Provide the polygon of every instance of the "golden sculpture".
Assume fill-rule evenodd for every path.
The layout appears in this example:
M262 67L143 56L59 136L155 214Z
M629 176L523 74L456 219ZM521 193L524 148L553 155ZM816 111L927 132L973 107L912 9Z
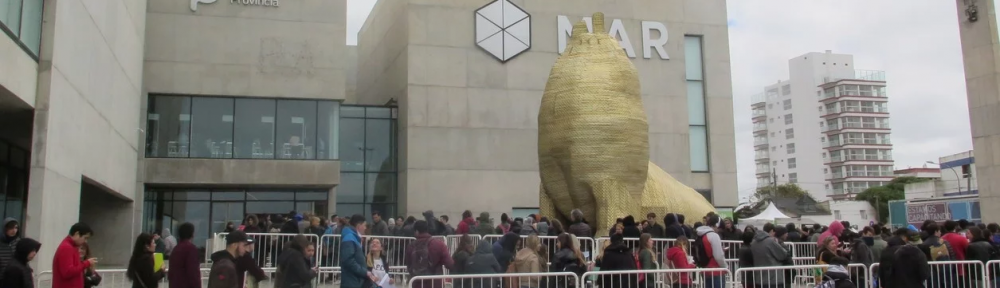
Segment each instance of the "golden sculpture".
M606 33L589 33L586 24L582 21L574 25L570 42L551 70L542 101L538 120L539 130L539 159L541 179L540 213L566 221L573 209L580 209L598 235L606 235L615 219L629 215L644 219L647 213L654 212L661 218L667 213L685 214L690 219L698 219L715 209L701 194L679 182L649 160L648 125L642 103L638 73L615 38ZM603 13L595 13L592 19L593 31L605 31Z

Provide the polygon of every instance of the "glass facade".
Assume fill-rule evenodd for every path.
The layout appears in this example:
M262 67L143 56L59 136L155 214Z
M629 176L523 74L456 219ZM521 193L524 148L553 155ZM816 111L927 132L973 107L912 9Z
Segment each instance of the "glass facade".
M204 252L206 241L215 233L223 232L228 222L238 226L248 214L256 214L261 219L275 215L285 215L290 211L311 212L317 215L329 215L328 199L329 191L325 189L304 190L276 189L173 189L150 187L145 191L143 231L159 231L163 228L170 228L174 232L181 223L190 222L195 226L195 236L192 242Z
M689 36L684 39L687 96L689 120L690 159L691 171L696 172L709 172L709 160L708 135L704 81L703 71L702 40L700 36Z
M3 219L10 217L14 218L23 223L25 218L26 203L28 188L28 171L30 154L27 150L12 146L10 143L0 141L0 216Z
M386 107L344 106L341 109L340 131L341 183L337 188L337 214L342 215L362 214L367 216L376 210L384 215L395 216L397 209L397 141L396 133L397 129L396 108Z
M338 159L340 105L337 101L216 97L198 97L171 95L151 95L148 102L146 152L146 158L208 158L231 159L264 159L333 160Z
M43 0L0 0L0 30L7 34L28 52L33 58L37 59L39 51L41 31Z

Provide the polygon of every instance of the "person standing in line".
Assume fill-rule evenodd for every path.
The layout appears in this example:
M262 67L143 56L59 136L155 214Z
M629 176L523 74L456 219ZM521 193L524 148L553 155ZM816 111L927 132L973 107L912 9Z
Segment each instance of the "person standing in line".
M235 262L238 278L238 283L247 283L247 287L256 287L259 282L267 280L268 278L265 272L257 264L258 261L254 259L255 244L250 237L246 247L244 255L237 257ZM249 274L252 280L250 283L245 282L245 277Z
M102 279L102 276L96 272L96 267L92 266L85 269L84 276L84 288L90 288L99 285ZM92 257L88 243L83 243L79 248L80 253L81 257L81 261L88 259Z
M13 218L6 218L3 222L3 227L4 233L0 237L0 272L9 263L14 263L14 253L19 237L19 222Z
M664 236L664 227L656 222L656 213L651 212L646 215L647 224L644 228L643 233L647 233L651 235L654 239L663 238ZM662 249L662 247L658 247L658 249Z
M573 209L570 214L570 225L568 231L569 233L574 235L577 237L593 237L594 233L590 225L586 223L584 217L583 212L579 209ZM589 248L587 250L583 252L589 252Z
M941 239L948 242L953 249L954 253L951 260L963 261L967 259L965 253L970 243L968 237L963 234L960 234L959 230L960 228L959 223L951 220L946 220L944 226L944 231L942 234ZM965 277L965 272L964 265L958 265L958 273L959 277Z
M129 262L128 268L126 272L126 276L132 283L132 288L157 288L159 282L164 276L163 267L155 268L153 253L157 247L153 235L146 233L141 233L136 239L132 255Z
M42 244L30 238L24 238L19 241L14 249L15 253L12 258L13 262L8 263L0 272L0 287L8 288L31 288L35 286L33 274L33 270L28 263L34 259Z
M164 250L163 254L165 259L169 259L169 257L172 253L173 249L175 249L177 244L177 240L171 233L170 228L163 228L161 233L162 237L162 240L164 244Z
M895 232L895 236L891 238L887 241L887 247L882 253L879 263L877 281L877 285L884 288L899 288L924 287L925 282L932 276L926 255L916 245L908 244L906 242L915 242L913 238L919 237L918 233L914 231L910 231L906 228L900 228Z
M472 233L472 227L476 225L476 221L473 217L471 210L465 210L462 214L462 218L456 229L453 234L460 234L458 235L468 234Z
M278 266L277 270L281 271L276 280L277 287L288 288L307 288L312 287L311 282L317 275L317 267L310 268L310 262L315 254L315 244L303 235L297 235L293 239L287 246L288 246L278 259ZM354 287L341 284L341 287Z
M362 237L368 228L364 217L359 214L355 214L350 218L349 225L344 227L342 231L340 250L340 265L342 272L341 287L348 288L362 288L367 280L378 281L374 276L374 274L366 269L366 257L362 241Z
M178 236L180 240L172 253L172 259L168 262L169 268L168 279L169 288L201 288L202 284L200 270L199 250L191 241L194 235L195 228L193 224L185 222L178 227Z
M240 288L244 284L238 282L239 277L236 266L236 258L241 257L246 253L246 246L253 241L243 232L241 231L235 231L225 236L226 245L226 249L213 253L211 257L213 264L210 271L207 288ZM200 281L200 275L196 280Z
M405 260L408 273L411 277L418 276L439 275L443 275L443 268L453 269L454 262L449 253L448 247L441 239L432 237L430 233L430 225L425 221L421 220L416 222L414 226L416 240L410 243L406 249ZM410 287L421 288L438 288L443 287L443 283L439 280L433 281L423 281L412 283Z
M372 238L369 242L367 251L366 262L368 270L373 275L372 279L378 279L376 281L370 282L366 281L366 287L380 287L378 284L382 278L388 276L387 255L385 254L380 240L376 238ZM394 278L390 277L387 284L395 284ZM370 281L371 279L365 279Z
M89 226L83 223L76 223L69 229L69 234L60 244L57 248L53 258L52 277L52 288L82 288L84 285L84 270L98 263L95 257L82 261L80 259L79 250L79 246L87 242L94 232Z
M707 225L700 227L696 230L697 236L702 239L694 243L701 243L703 247L695 247L703 250L708 259L705 268L728 268L725 257L720 236L715 230L720 221L720 216L712 214L707 219ZM710 272L706 274L706 287L722 288L726 286L724 273L718 272ZM677 217L680 223L683 223L683 215ZM774 245L779 245L775 240ZM772 242L775 239L771 238Z
M443 230L443 235L446 236L455 234L456 229L450 224L450 217L446 215L441 215L438 220Z
M390 230L387 224L382 217L381 213L378 211L373 211L372 214L373 223L368 235L377 236L390 236Z

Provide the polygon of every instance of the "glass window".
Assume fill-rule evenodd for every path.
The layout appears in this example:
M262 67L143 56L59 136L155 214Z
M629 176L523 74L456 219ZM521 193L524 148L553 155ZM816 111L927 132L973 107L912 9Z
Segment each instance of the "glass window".
M341 126L340 145L339 144L341 167L342 171L364 171L365 127L365 119L343 118L340 122Z
M786 152L787 154L791 154L795 153L795 144L793 143L791 143L786 145Z
M789 183L797 183L797 173L789 173L788 175Z
M236 113L235 134L236 158L247 159L274 159L275 117L276 102L272 99L242 99L235 99Z
M194 158L232 158L233 142L233 115L234 103L232 98L196 97L192 101L192 126L191 130L192 142L190 156Z
M204 245L210 234L209 227L210 202L206 201L200 202L172 202L171 209L164 209L164 216L169 217L178 223L191 222L195 228L196 233L192 242L196 245Z
M783 85L781 89L782 91L782 95L788 95L791 93L791 89L789 84L785 84L787 85Z
M365 191L364 187L365 181L363 173L341 173L341 182L339 186L337 186L336 193L336 198L338 203L363 203L365 199L364 195Z
M278 148L278 158L285 159L315 159L316 134L314 136L316 129L316 121L317 107L315 101L297 100L279 100L277 106L277 140L279 144Z
M174 194L174 201L183 201L202 200L207 201L211 199L211 195L210 192L204 191L176 191Z
M707 201L711 203L712 201L712 190L700 189L695 190L704 197Z
M707 172L709 169L709 159L707 145L707 130L705 126L690 126L689 132L690 134L690 158L692 171L699 172Z
M369 213L366 213L364 204L345 204L338 203L336 206L336 211L335 211L338 215L342 215L344 217L349 217L355 214L365 215L369 215Z
M308 192L296 192L295 197L296 201L309 200L319 200L326 201L328 198L328 192L318 191L312 191Z
M784 117L784 121L786 125L794 123L793 122L793 114L786 114Z
M21 11L22 0L0 0L0 23L4 24L14 35L15 37L20 35Z
M293 201L289 200L290 201L277 201L255 202L246 202L246 213L267 214L279 214L283 215L291 211L295 210L295 206Z
M37 56L39 53L41 30L42 24L43 0L30 0L24 2L21 13L21 17L20 38L22 43L32 52ZM0 0L1 4L4 0ZM18 0L10 0L14 2Z
M793 139L794 137L794 129L792 128L788 128L790 129L786 129L785 133L786 139Z
M387 107L366 107L365 118L392 118L392 109Z
M702 46L701 37L695 36L685 36L684 41L685 56L686 80L702 80L703 74L702 70L703 68Z
M783 109L786 110L790 110L792 107L792 101L789 99L785 100L783 100Z
M365 171L395 171L394 154L394 140L392 120L384 119L367 119L365 125Z
M340 110L341 117L360 118L365 118L365 107L357 106L342 106Z
M238 227L241 223L244 217L244 203L240 202L212 202L211 221L211 232L212 234L224 232L228 224L230 223L234 224L234 227Z
M689 120L689 124L694 125L706 125L705 100L703 82L699 81L687 81L687 96Z
M212 201L244 201L245 192L239 191L213 191L212 196Z
M176 96L151 96L148 103L146 142L146 157L188 157L191 116L191 98Z
M246 200L250 201L271 200L287 200L289 201L294 200L294 194L287 192L281 191L259 190L251 190L247 192Z
M787 159L787 164L789 169L794 168L796 168L797 164L796 158L791 158Z
M366 203L374 203L395 202L396 180L396 174L392 173L366 173L366 185L365 193Z
M317 159L330 159L332 160L339 159L339 149L338 149L340 130L339 132L340 103L332 101L318 101L317 138Z

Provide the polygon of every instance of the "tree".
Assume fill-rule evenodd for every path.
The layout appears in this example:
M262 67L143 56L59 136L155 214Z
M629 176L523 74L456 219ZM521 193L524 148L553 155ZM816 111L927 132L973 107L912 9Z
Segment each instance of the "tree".
M866 201L876 209L880 223L886 223L888 220L888 202L896 200L901 200L905 199L905 190L904 188L906 184L922 182L927 180L927 179L909 176L905 177L899 177L895 178L885 185L881 186L868 188L856 196L854 200Z

